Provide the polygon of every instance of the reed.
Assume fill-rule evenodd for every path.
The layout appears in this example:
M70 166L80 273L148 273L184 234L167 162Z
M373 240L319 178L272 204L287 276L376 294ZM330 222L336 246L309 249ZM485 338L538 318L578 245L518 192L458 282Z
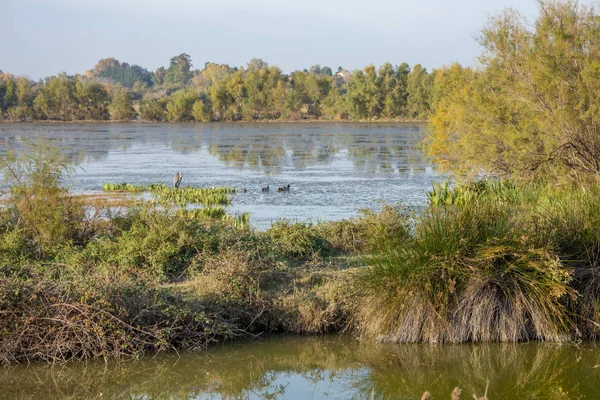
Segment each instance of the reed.
M577 297L572 285L573 271L566 262L564 253L556 251L555 243L541 240L535 217L541 208L535 206L544 201L536 188L534 194L507 185L495 184L475 185L486 190L456 188L438 197L454 200L435 202L416 218L413 232L407 240L399 241L392 238L382 245L381 251L368 259L371 265L360 278L364 288L362 301L357 308L355 327L360 334L391 342L420 342L511 341L532 340L565 341L572 337L573 319L567 304Z

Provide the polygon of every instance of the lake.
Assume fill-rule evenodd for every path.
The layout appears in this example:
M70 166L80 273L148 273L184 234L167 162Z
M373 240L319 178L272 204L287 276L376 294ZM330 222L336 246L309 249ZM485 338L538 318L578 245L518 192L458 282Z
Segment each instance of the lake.
M314 123L124 124L100 124L0 124L0 153L11 149L22 153L30 141L42 137L55 145L77 166L69 183L74 191L80 193L98 193L104 182L141 184L153 182L171 184L175 173L179 171L184 175L182 184L201 187L224 186L248 190L234 194L231 212L250 212L252 226L265 229L275 219L284 218L300 221L337 220L356 215L360 208L379 206L381 201L417 206L426 202L426 191L443 179L421 150L426 125L411 123ZM275 188L290 184L290 193L278 193ZM260 190L268 185L271 191L265 193Z
M424 391L430 391L434 399L449 399L454 386L462 387L464 399L471 399L474 391L481 397L489 381L489 400L520 399L598 399L600 395L600 348L595 344L563 345L534 343L506 344L421 345L417 344L388 345L359 342L347 336L328 335L315 337L284 336L220 345L196 353L166 354L119 362L114 361L74 362L63 366L43 364L23 365L1 370L0 398L105 398L154 399L419 399Z
M229 342L200 352L164 353L136 360L75 362L64 365L32 364L0 369L0 398L71 398L300 399L419 399L424 391L431 391L435 399L447 399L455 385L463 389L463 399L471 399L473 391L482 395L489 381L489 399L600 399L600 347L592 343L561 345L545 343L436 345L405 344L395 345L360 342L348 336L326 335L315 337L280 336L251 341ZM144 184L153 182L171 184L173 175L180 170L184 175L183 184L202 187L225 186L248 190L233 195L232 211L250 212L253 226L264 228L277 218L300 220L339 219L354 216L361 207L377 207L381 200L418 207L426 203L426 191L445 178L423 153L421 147L425 126L418 124L283 123L241 124L46 124L0 125L0 153L10 150L23 153L30 141L42 137L57 146L77 167L68 182L77 193L99 193L104 182ZM276 187L291 184L290 193L276 193ZM267 193L260 191L265 185L273 189Z

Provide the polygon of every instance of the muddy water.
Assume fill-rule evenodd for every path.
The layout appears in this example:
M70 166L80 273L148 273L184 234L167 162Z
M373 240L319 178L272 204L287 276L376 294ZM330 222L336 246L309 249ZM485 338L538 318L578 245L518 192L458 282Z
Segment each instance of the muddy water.
M389 345L361 343L345 336L314 337L277 337L248 342L230 343L197 353L165 354L130 361L75 363L59 366L36 364L1 370L0 398L85 398L178 399L419 399L424 391L430 391L434 399L449 399L453 387L460 386L463 390L463 398L471 398L474 391L481 396L489 380L489 400L511 399L600 399L600 347L596 345L564 346L534 343L475 345Z

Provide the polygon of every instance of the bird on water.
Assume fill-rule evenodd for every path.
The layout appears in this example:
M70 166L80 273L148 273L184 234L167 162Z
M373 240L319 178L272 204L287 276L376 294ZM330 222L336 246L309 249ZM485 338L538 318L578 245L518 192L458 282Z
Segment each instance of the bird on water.
M289 191L290 187L289 183L287 186L283 186L278 188L278 192L284 192Z
M174 177L173 180L173 184L175 188L179 188L180 185L183 177L183 176L184 175L179 172L177 172Z
M262 190L262 192L268 192L269 190L269 186L265 187L263 187Z

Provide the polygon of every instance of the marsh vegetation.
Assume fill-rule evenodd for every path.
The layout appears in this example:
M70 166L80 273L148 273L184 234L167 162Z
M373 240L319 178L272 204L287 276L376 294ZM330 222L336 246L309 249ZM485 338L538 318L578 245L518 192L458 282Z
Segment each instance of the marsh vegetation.
M189 197L167 195L167 201L140 200L122 209L89 204L69 195L59 182L69 167L56 152L41 145L29 157L8 159L3 168L10 187L2 214L2 332L0 352L3 362L122 356L172 348L202 348L211 342L272 332L298 333L351 332L376 341L444 343L539 340L561 342L597 338L600 307L597 276L600 230L597 223L600 188L596 185L556 187L509 182L486 181L433 189L429 205L417 212L389 205L378 211L364 210L358 217L335 222L305 223L280 220L265 231L256 231L225 213L205 213L186 208L187 203L213 203L196 198L195 194L227 196L231 189L192 189ZM176 189L149 185L160 193L186 192L185 188ZM138 188L119 184L115 188L129 188L139 194Z
M492 20L480 38L485 49L481 71L453 65L435 78L439 93L426 143L431 156L454 173L452 181L434 186L421 206L386 205L376 209L364 209L355 217L316 223L279 219L263 231L250 228L247 217L228 214L233 189L192 187L173 188L158 184L104 184L106 193L123 192L137 197L123 208L69 194L63 182L71 167L56 150L39 145L23 156L2 159L6 191L0 211L0 361L7 364L38 360L62 361L74 358L115 358L171 349L202 349L212 343L276 333L296 334L349 333L367 342L445 344L537 341L569 344L598 339L600 332L600 142L598 138L596 82L599 26L595 11L570 1L540 2L541 14L534 27L527 27L517 15L509 11ZM558 385L548 397L570 396Z

